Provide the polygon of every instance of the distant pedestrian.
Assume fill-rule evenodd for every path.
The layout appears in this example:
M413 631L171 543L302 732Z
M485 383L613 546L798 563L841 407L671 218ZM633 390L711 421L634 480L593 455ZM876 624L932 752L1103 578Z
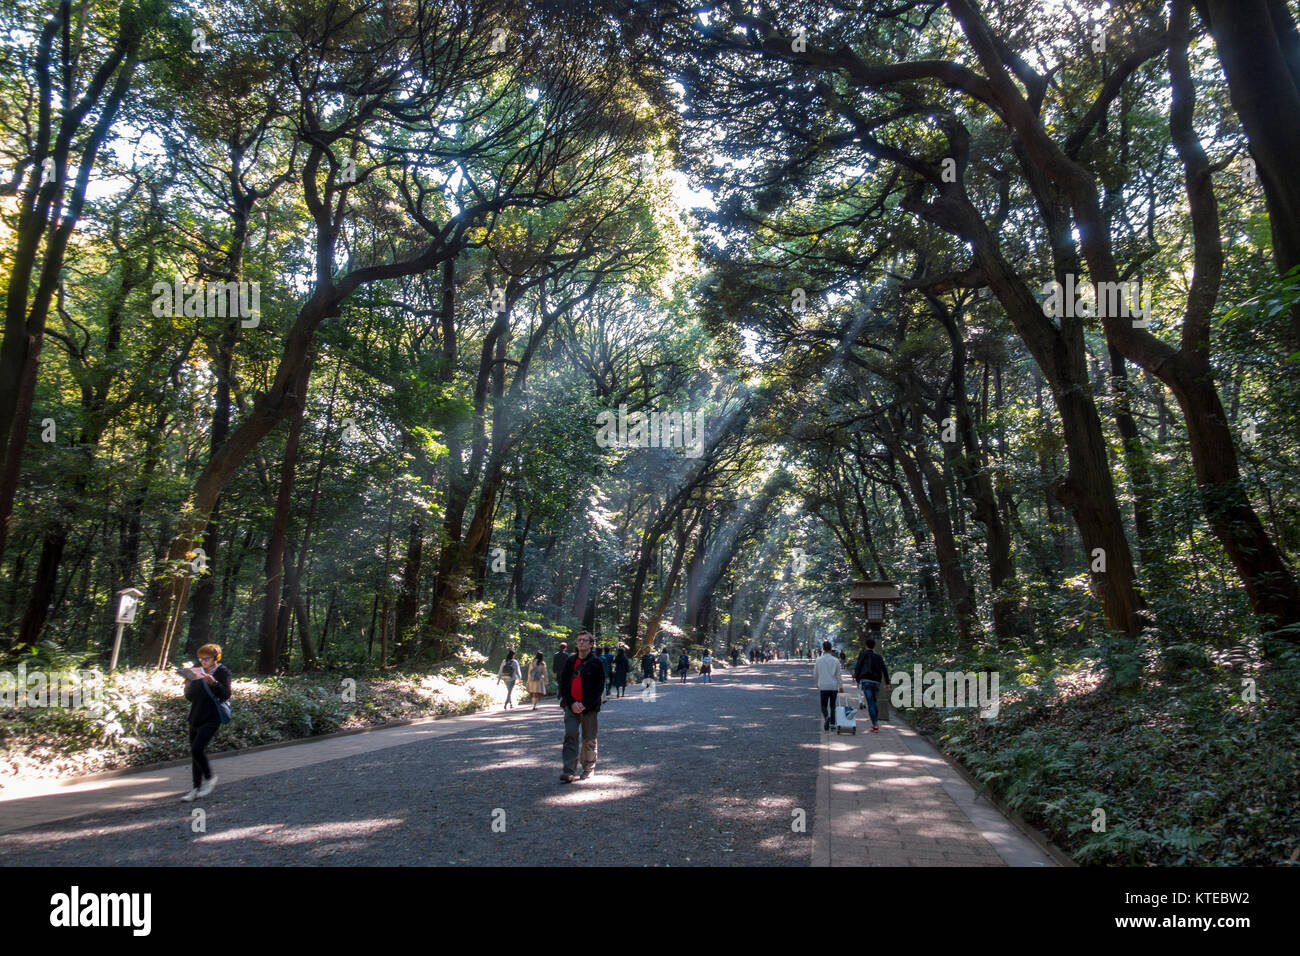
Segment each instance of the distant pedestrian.
M702 682L711 683L711 673L712 659L707 649L703 655L700 671Z
M733 646L730 651L730 656L731 664L733 667L737 666L739 655L739 650Z
M560 676L559 694L565 722L565 733L562 753L563 769L560 782L565 784L581 779L587 779L594 774L597 758L598 712L600 708L605 681L603 663L593 652L593 637L585 631L576 637L577 654L567 659ZM579 774L579 758L582 770Z
M821 712L824 719L824 731L830 731L835 718L835 709L838 692L842 684L840 661L833 652L830 641L823 641L823 653L816 662L814 671L817 685L820 693Z
M677 670L683 684L685 683L690 667L689 658L687 652L683 649L679 657Z
M508 709L512 707L511 697L515 683L521 679L520 667L518 662L515 658L515 651L511 650L508 653L499 670L499 683L504 681L507 691L504 709Z
M841 650L839 653L839 660L842 668L843 667L847 666L847 656L845 651Z
M567 642L560 642L559 649L552 659L552 673L558 685L561 672L569 657Z
M855 664L853 676L858 683L872 723L871 732L878 732L878 694L881 683L889 688L888 672L882 657L874 651L876 641L872 638L867 638L864 643L865 647Z
M641 659L640 663L643 681L653 681L655 678L656 664L656 658L651 647L646 652Z
M192 759L192 778L193 788L181 798L187 803L211 793L218 779L212 771L206 753L206 748L222 724L222 710L218 705L230 700L232 678L229 670L220 661L222 650L219 645L209 643L200 647L197 652L200 666L183 668L180 672L188 680L183 694L191 703L188 721L190 730L190 751ZM228 721L229 707L226 703L225 712Z
M605 699L608 699L612 687L613 673L613 663L614 657L612 651L609 647L605 647L600 657L605 673Z
M539 701L545 696L547 687L547 671L543 655L539 650L529 668L527 688L532 700L532 709L535 710Z
M658 679L661 684L667 680L671 659L668 651L665 647L660 654L658 659L659 667L659 675Z
M625 648L621 644L613 663L613 688L616 696L620 698L624 696L630 667L630 661L625 652Z

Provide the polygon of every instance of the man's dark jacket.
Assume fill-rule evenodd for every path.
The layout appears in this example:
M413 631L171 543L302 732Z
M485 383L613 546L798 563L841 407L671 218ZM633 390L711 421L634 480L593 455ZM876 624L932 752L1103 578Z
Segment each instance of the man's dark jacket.
M872 680L882 683L888 683L888 674L882 657L878 654L871 650L864 649L855 663L853 674L854 681L858 682L864 679Z
M202 726L211 721L219 721L219 717L213 697L220 701L230 700L232 673L222 664L218 664L212 673L214 683L206 686L212 692L211 696L203 689L204 682L201 678L187 681L184 694L191 702L189 721L190 726Z
M552 668L552 672L558 676L562 670L566 661L572 656L566 651L559 651L553 656Z
M598 712L605 687L605 673L603 661L592 652L584 661L575 654L566 661L559 678L559 693L562 706L567 711L571 712L571 706L574 700L571 693L571 687L575 667L580 668L581 684L583 691L584 712Z

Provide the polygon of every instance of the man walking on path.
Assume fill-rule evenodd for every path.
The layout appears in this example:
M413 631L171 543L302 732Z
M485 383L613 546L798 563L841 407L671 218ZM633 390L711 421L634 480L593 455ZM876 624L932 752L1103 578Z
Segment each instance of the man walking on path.
M824 720L824 731L830 731L835 718L835 710L838 693L842 683L840 660L833 652L830 641L823 641L823 653L816 662L814 671L820 695L821 710Z
M658 681L662 683L666 681L671 661L666 646L661 652L658 659L659 669Z
M878 732L878 704L877 695L882 682L889 688L888 672L882 657L874 651L876 641L872 638L866 638L864 649L855 663L853 678L859 685L872 723L871 732Z
M641 659L642 681L654 681L655 677L656 663L656 658L651 647L646 652Z
M557 697L562 697L561 691L558 688L560 677L565 664L570 657L567 650L568 646L566 642L560 642L559 649L553 658L552 667L553 674L557 682Z
M608 700L613 680L613 664L614 656L610 647L605 647L600 657L604 668L605 678L604 697Z
M593 775L597 759L597 718L605 685L605 672L603 662L592 653L593 636L585 630L576 637L577 655L567 659L560 674L559 691L565 722L565 734L562 753L564 769L560 778L561 783L570 783L577 779L587 779ZM580 775L578 769L580 751L582 768ZM579 735L581 735L581 752L579 748Z

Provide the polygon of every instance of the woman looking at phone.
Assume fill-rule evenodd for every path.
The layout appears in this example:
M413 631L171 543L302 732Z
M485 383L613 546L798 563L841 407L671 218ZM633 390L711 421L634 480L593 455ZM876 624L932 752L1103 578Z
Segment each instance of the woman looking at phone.
M231 695L231 674L225 666L219 663L222 652L218 644L205 644L197 650L200 667L181 668L178 672L186 677L185 697L191 701L189 718L193 789L182 797L183 802L191 802L200 796L207 796L214 788L217 778L212 772L206 753L206 748L223 722L217 703L228 701Z

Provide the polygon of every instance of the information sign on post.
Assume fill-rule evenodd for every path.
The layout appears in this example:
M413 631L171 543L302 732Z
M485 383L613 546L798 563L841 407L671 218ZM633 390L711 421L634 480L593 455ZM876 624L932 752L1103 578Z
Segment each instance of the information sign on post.
M119 658L122 636L125 625L134 623L135 618L143 592L134 588L126 588L118 591L118 601L116 615L116 627L110 663L110 673L115 669Z

